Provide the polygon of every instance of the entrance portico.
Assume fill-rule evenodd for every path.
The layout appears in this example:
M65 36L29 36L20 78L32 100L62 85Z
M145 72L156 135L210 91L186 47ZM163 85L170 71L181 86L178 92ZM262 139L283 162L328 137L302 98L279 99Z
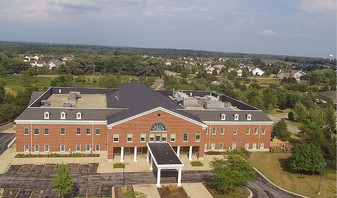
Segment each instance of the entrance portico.
M174 169L178 171L178 178L177 185L181 187L181 179L182 169L184 165L173 149L169 143L165 142L150 142L152 143L147 143L148 151L147 159L150 163L150 170L152 170L153 166L154 163L157 168L157 181L156 186L159 187L161 186L160 182L161 178L161 170L166 169Z

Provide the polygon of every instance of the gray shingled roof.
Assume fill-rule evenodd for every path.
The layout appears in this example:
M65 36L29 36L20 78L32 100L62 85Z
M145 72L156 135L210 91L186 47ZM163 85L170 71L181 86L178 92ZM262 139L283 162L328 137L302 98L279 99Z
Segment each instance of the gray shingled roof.
M116 122L141 113L158 107L162 107L166 109L182 115L197 121L202 122L199 118L192 115L184 111L180 111L181 107L169 98L162 94L145 85L141 84L140 82L134 81L134 82L127 84L123 86L118 90L108 95L108 107L115 108L129 108L123 111L116 114L109 116L108 120L108 124Z
M267 115L267 114L260 110L253 111L249 111L239 110L238 111L232 110L227 111L225 110L185 110L185 111L198 117L200 120L205 121L221 121L221 114L225 114L226 116L226 120L224 121L235 121L234 119L234 115L237 114L239 115L239 120L237 121L247 121L247 115L251 113L251 122L258 121L271 121L271 120Z
M61 120L60 117L61 112L65 112L66 114L66 120L76 120L76 113L79 112L83 115L81 115L81 120L88 120L105 121L108 116L112 114L116 114L124 109L90 109L58 108L42 108L36 107L38 108L28 108L25 110L18 116L16 120L44 120L44 113L49 111L50 115L50 119L48 120Z

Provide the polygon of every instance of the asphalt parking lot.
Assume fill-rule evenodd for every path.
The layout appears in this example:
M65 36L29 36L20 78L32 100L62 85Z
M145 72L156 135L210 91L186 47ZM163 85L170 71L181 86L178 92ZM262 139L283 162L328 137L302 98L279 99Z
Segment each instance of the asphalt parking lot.
M0 155L6 150L9 143L15 138L16 134L14 133L0 133Z
M57 164L33 165L35 164L25 164L21 165L11 165L8 171L6 172L9 174L34 174L51 175L56 174L57 168ZM69 173L73 175L77 174L84 175L91 174L95 174L97 173L98 163L81 164L75 163L69 163L68 166Z

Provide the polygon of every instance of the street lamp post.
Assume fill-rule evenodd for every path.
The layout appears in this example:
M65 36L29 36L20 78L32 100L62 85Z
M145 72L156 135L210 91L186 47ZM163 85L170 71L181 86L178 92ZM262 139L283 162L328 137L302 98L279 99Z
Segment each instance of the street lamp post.
M125 182L124 177L124 170L125 166L123 166L122 170L123 168L122 177L122 186L124 186L124 180Z
M320 194L321 183L323 171L325 167L327 164L328 163L322 162L320 164L319 162L320 168L320 178L318 190L317 194L320 195L321 193Z

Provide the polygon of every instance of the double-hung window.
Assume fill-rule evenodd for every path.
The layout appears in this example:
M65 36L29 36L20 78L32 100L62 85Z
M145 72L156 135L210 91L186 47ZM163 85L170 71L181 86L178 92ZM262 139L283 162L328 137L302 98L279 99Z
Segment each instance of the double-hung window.
M188 142L188 134L184 133L186 134L183 134L183 142Z

